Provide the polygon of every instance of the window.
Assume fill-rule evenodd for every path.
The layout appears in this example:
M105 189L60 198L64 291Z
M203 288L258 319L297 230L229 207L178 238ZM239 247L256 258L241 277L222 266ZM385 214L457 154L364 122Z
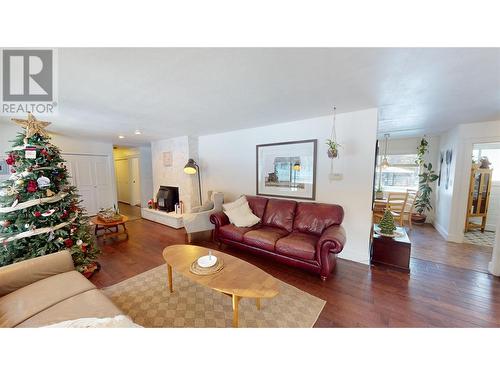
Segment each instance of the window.
M492 143L488 144L475 144L473 152L473 158L477 163L482 157L487 156L491 164L490 168L493 168L492 179L493 182L500 182L500 143Z
M380 180L380 184L383 191L388 191L403 192L409 189L418 189L419 177L419 167L415 163L417 154L404 154L400 155L386 155L390 166L382 170L382 175ZM383 158L383 155L379 155L377 162L375 188L378 188L379 180L380 164Z

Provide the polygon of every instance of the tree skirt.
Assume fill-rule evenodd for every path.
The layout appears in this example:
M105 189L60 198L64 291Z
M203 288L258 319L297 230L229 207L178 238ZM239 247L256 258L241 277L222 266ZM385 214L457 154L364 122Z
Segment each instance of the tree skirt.
M168 292L166 266L163 265L102 290L126 315L131 317L136 324L147 327L231 327L233 314L231 298L221 293L204 286L195 283L174 271L173 276L174 294ZM255 300L243 298L240 302L239 309L239 327L271 327L311 328L327 302L280 281L280 293L274 298L261 300L261 311L257 310Z

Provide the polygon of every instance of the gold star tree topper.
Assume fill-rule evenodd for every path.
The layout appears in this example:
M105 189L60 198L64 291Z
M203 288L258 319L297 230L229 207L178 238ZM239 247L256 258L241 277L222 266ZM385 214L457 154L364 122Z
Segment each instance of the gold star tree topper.
M38 133L41 136L48 137L48 134L45 128L52 123L50 122L40 121L35 118L31 112L28 112L28 120L18 119L12 118L11 120L18 125L23 126L26 130L26 134L25 139L29 138Z

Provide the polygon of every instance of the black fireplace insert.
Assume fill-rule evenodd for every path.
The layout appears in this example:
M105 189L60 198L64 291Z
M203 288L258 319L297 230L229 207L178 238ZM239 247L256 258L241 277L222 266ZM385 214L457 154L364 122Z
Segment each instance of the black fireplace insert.
M157 194L157 208L164 211L169 212L175 211L175 205L179 203L179 191L178 187L168 186L160 186L159 190Z

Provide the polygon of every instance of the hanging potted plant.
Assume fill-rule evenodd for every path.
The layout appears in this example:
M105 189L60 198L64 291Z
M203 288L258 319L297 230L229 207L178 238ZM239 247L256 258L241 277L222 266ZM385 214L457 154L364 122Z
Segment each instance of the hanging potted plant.
M417 224L421 224L425 222L426 218L425 212L431 210L432 206L430 202L432 190L431 183L437 180L438 176L433 170L431 163L425 164L424 162L422 173L419 174L419 184L418 195L415 202L416 213L412 213L412 222Z
M334 105L333 114L333 120L331 136L330 138L326 140L326 144L328 147L327 154L330 159L338 158L339 154L339 148L343 146L336 141L336 108Z
M428 142L425 135L424 136L421 140L419 145L417 148L417 156L415 162L417 165L422 166L424 163L424 159L425 155L428 151Z
M329 158L333 159L338 157L338 149L343 146L332 139L327 139L326 144L328 145L328 149L327 153Z

